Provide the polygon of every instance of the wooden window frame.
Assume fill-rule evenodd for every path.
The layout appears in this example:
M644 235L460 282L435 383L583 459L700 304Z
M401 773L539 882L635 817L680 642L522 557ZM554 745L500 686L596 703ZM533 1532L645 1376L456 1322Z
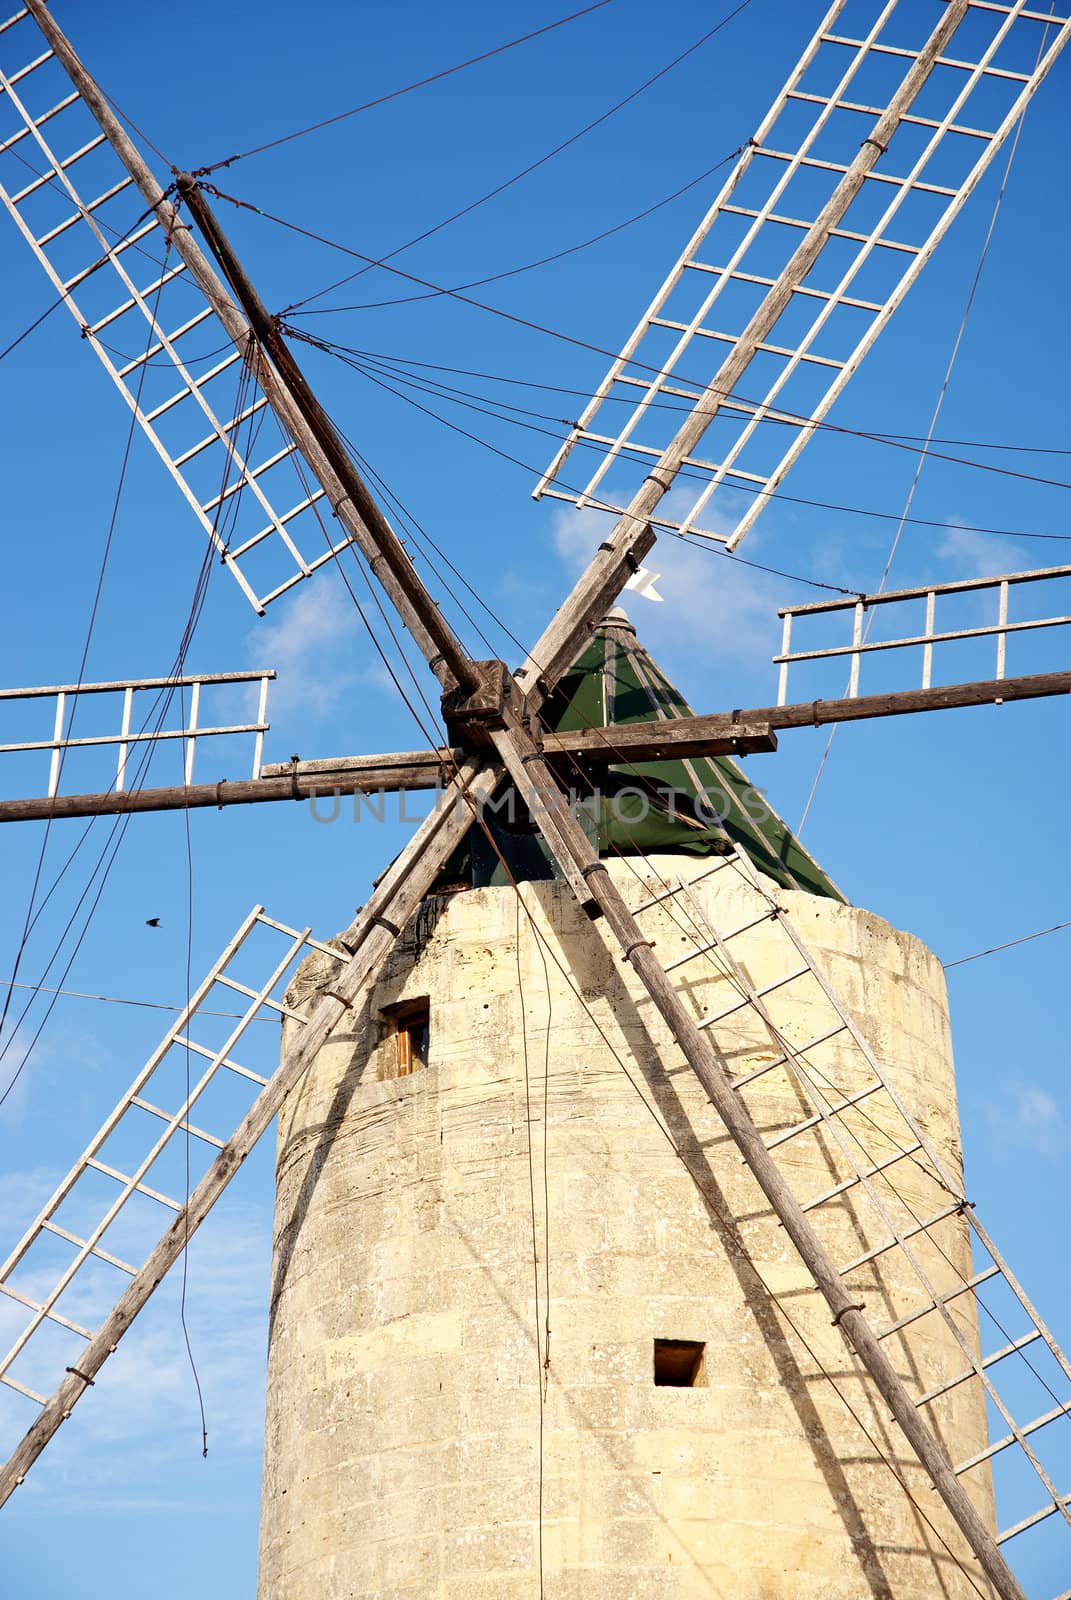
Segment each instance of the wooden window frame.
M389 1077L404 1077L426 1068L428 1064L428 1045L430 1030L430 1001L428 996L420 996L382 1009L381 1015L385 1038L394 1042Z

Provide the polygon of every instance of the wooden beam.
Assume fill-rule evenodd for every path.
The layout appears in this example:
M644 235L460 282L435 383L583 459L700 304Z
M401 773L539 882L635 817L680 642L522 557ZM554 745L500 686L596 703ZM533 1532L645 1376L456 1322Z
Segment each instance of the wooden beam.
M1010 678L983 680L923 689L742 710L731 714L730 722L765 723L773 729L821 725L833 723L1055 696L1071 693L1071 672L1063 671ZM696 718L696 722L724 725L724 717Z
M456 767L450 751L427 751L350 759L340 768L332 763L306 763L274 769L276 775L247 780L222 780L218 783L5 800L0 802L0 823L169 810L180 810L295 800L300 801L333 795L434 789L443 786ZM329 769L324 777L305 769L317 766ZM455 761L464 759L459 751Z
M471 662L416 571L412 561L365 484L327 414L318 401L279 328L278 320L270 315L236 255L196 178L186 172L177 174L177 190L190 209L244 311L256 340L267 354L302 421L293 433L312 465L313 453L304 451L305 440L312 439L343 488L343 497L355 510L362 529L367 532L372 548L362 542L362 549L376 578L380 581L434 671L445 665L450 680L471 693L480 682ZM337 516L342 501L334 500L331 507Z
M820 700L706 715L543 734L541 748L547 761L565 757L587 770L606 765L769 752L777 749L776 730L804 727L1071 694L1071 670L832 700ZM359 757L341 757L265 765L260 779L191 786L0 801L0 823L104 814L213 807L270 801L302 800L325 796L439 788L464 758L462 751L445 748Z
M617 763L705 756L740 755L777 750L777 741L768 724L755 721L733 722L730 715L674 718L661 721L649 721L542 735L541 746L545 757L567 756L577 759L586 767Z
M650 721L543 735L542 748L548 758L566 754L586 766L604 763L752 753L777 749L776 730L1056 696L1071 693L1071 671L1003 678L875 695L756 708L654 722Z

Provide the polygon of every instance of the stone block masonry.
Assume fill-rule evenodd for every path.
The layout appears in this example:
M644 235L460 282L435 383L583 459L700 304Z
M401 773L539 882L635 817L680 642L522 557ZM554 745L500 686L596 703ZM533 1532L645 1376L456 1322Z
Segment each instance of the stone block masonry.
M834 1327L826 1309L642 989L558 883L522 886L465 891L426 908L283 1110L280 1137L259 1600L539 1600L563 1600L956 1600L976 1593L926 1518L963 1560L963 1543ZM943 973L924 946L865 911L804 894L776 891L948 1165L959 1172L958 1126ZM961 1368L963 1356L934 1317L888 1345L904 1377L921 1391ZM918 1302L918 1288L894 1250L848 1280L880 1322ZM842 1175L841 1156L823 1134L790 1142L778 1158L801 1196L830 1188ZM957 1459L986 1441L977 1386L961 1385L934 1409L939 1437ZM747 1010L717 1028L717 1048L734 1077L776 1054L763 1025ZM798 1086L780 1069L758 1081L748 1103L762 1130L774 1133L805 1116ZM428 998L428 1065L398 1078L390 1009ZM824 1227L840 1261L881 1241L862 1200L846 1195ZM748 890L726 871L695 890L717 928L746 920ZM695 1385L655 1384L655 1340L702 1343ZM680 974L698 1013L721 1011L733 994L714 965L693 961ZM635 876L695 874L699 866L679 856L608 864L630 901L644 898ZM797 1043L813 1036L822 1001L803 986L787 996L777 1023ZM784 955L763 927L735 949L754 984L770 980ZM933 1207L924 1176L905 1161L894 1176L904 1207ZM810 1061L844 1089L854 1063L836 1041ZM293 995L300 1005L330 976L321 956L303 968ZM958 1219L940 1239L960 1271L969 1247ZM874 1108L866 1130L871 1149L897 1137ZM679 936L671 911L658 912L660 949ZM971 1490L990 1516L989 1480L980 1472ZM955 1310L969 1339L976 1337L967 1296ZM925 1515L915 1508L881 1456L892 1458ZM549 1288L550 1362L543 1366ZM546 968L529 916L546 941Z

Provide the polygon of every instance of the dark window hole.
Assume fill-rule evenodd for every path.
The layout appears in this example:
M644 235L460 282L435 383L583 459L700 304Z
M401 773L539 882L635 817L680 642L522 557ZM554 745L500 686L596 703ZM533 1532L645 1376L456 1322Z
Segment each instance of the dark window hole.
M655 1339L653 1367L655 1386L692 1387L704 1386L703 1365L705 1346L704 1342L685 1340Z

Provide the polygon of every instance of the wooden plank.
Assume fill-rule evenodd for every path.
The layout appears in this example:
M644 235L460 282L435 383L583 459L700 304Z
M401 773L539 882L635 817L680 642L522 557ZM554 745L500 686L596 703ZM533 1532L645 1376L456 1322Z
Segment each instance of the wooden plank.
M806 726L818 726L831 723L1055 696L1071 692L1071 672L1064 671L1002 679L992 679L914 690L830 700L820 700L734 712L732 716L748 723L763 722L775 729ZM722 720L699 718L701 722Z
M1057 696L1071 693L1071 670L831 700L819 700L653 722L626 724L543 735L542 747L546 757L568 755L587 767L600 762L639 761L745 753L776 749L776 730Z
M649 761L703 756L734 755L776 751L778 741L767 723L732 722L728 714L710 717L688 717L628 724L612 724L606 727L545 734L540 744L546 757L565 755L579 759L585 767L628 761Z
M347 756L301 760L286 762L264 764L261 769L261 779L290 776L295 769L300 776L329 778L373 767L384 770L398 768L416 772L437 767L452 772L454 767L463 764L466 755L462 749L444 746L436 749L389 753L370 756Z
M309 800L319 797L435 789L444 786L444 756L435 750L381 757L352 758L342 769L325 762L326 774L284 767L285 775L234 781L223 779L217 783L4 800L0 802L0 823L213 807L219 809L238 804ZM447 751L447 775L455 769Z

